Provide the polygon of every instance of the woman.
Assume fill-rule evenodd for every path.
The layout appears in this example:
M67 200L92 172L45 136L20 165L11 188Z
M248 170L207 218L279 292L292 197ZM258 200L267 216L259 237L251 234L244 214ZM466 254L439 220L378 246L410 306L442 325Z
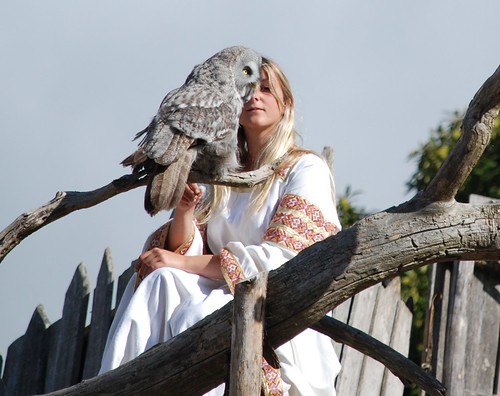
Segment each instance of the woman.
M203 197L197 184L187 184L185 193L170 222L163 226L150 237L136 267L137 274L132 279L123 296L110 332L102 362L101 372L114 368L136 357L145 350L178 334L231 300L236 282L259 272L276 269L296 255L302 249L337 232L340 228L335 206L333 180L325 162L315 154L299 148L295 143L294 104L289 82L279 67L268 59L263 59L263 78L260 86L244 106L240 119L239 141L241 162L245 170L256 169L279 158L284 158L274 175L261 185L250 190L216 186ZM275 350L282 366L278 372L264 362L264 384L270 395L335 395L334 381L340 367L330 339L312 330L307 330ZM209 394L222 395L225 388L221 385Z

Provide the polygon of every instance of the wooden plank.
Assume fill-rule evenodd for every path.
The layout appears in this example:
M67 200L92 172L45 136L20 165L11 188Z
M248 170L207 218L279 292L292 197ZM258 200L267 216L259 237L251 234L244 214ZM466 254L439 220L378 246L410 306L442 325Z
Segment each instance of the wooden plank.
M4 396L5 394L5 386L3 378L0 377L0 396ZM0 373L3 373L3 362L4 360L2 355L0 353Z
M491 394L496 393L494 387L497 368L497 354L499 346L500 322L500 279L497 273L487 268L481 268L475 264L474 275L471 279L470 292L467 301L467 319L469 324L466 341L465 370L466 374L464 380L466 390L480 394Z
M387 345L390 341L397 304L400 299L400 277L391 279L387 286L380 285L377 295L369 334ZM358 388L358 394L365 396L379 396L381 391L385 368L381 363L367 356L364 356ZM398 394L392 393L393 396Z
M466 371L475 373L475 375L466 375L465 382L466 391L470 390L474 392L488 394L498 394L500 390L500 315L500 277L497 269L499 262L494 266L481 267L476 262L471 288L471 297L469 303L469 323L477 324L477 326L469 326L467 337ZM483 204L500 202L500 200L474 194L470 194L469 199L470 204Z
M51 342L49 354L49 364L46 381L45 391L48 392L67 387L80 381L80 376L82 367L84 340L84 332L90 289L86 269L84 265L80 264L76 270L70 285L66 293L62 317L56 331L51 331Z
M349 347L344 347L342 358L342 367L337 379L336 384L337 394L342 395L356 395L360 378L363 359L364 355L356 350ZM378 284L366 289L354 296L350 315L349 316L349 325L368 333L371 325L372 318L377 292L382 285Z
M446 345L446 333L448 317L448 311L450 292L451 272L454 264L446 262L430 265L429 281L430 287L428 302L428 311L426 319L424 342L424 354L422 362L424 368L425 368L438 379L442 381L443 375L443 364Z
M23 347L25 336L21 336L8 346L7 354L3 376L4 386L4 395L7 396L16 395L16 389L19 387L23 380L21 376L23 363L22 358Z
M35 310L29 323L26 333L15 341L9 346L5 368L1 385L0 386L0 395L26 395L43 393L44 387L44 381L48 349L45 340L45 332L50 322L48 320L42 305L39 305Z
M57 376L57 371L55 366L57 353L56 349L58 344L57 340L60 338L59 333L60 335L62 324L62 319L59 319L50 326L47 330L47 337L46 337L49 350L47 360L47 367L45 387L45 392L47 392L49 388L54 381Z
M22 368L19 373L19 381L15 392L21 395L29 395L42 393L44 389L48 350L48 346L46 342L46 330L50 324L43 306L39 305L35 310L33 314L24 337L23 348L21 358L22 363Z
M397 305L394 323L389 344L391 347L405 356L408 356L412 321L412 314L406 305L402 300L398 300ZM390 370L385 369L383 382L380 396L385 396L402 395L404 391L404 385L399 378L394 375Z
M233 319L230 368L229 395L234 396L244 395L257 396L261 395L262 379L263 338L265 303L267 288L267 272L262 272L251 278L236 284L233 307Z
M464 392L466 370L465 366L468 320L467 316L468 302L470 295L470 285L474 270L474 262L471 261L456 263L453 273L451 295L453 299L449 312L450 316L446 340L446 349L444 359L443 383L448 387L448 393L451 395L458 395Z
M344 323L348 323L349 317L349 313L351 309L352 302L352 298L349 299L340 304L332 310L332 317ZM336 342L332 340L333 346L339 360L342 361L342 356L344 345Z
M424 332L422 342L422 348L423 348L421 360L421 366L425 369L435 374L432 370L433 346L433 338L434 334L433 329L433 323L435 316L435 301L436 295L435 291L436 287L436 264L432 264L428 266L428 284L429 282L427 297L427 303L425 320L424 325ZM425 394L421 391L418 396L425 396Z
M397 376L404 379L407 382L412 383L428 393L428 396L444 396L446 387L437 380L430 374L396 350L365 333L351 327L329 316L325 315L321 320L311 326L311 328L356 349L380 362Z
M96 376L100 368L101 360L107 338L107 336L111 323L111 309L113 293L113 277L114 279L111 251L106 248L103 258L98 276L96 287L94 290L90 330L88 337L82 379L87 379Z

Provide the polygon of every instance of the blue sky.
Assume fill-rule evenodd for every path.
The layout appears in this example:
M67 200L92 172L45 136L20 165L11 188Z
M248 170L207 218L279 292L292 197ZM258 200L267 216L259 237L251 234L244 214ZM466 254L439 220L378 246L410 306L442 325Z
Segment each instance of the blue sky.
M481 84L499 66L498 41L499 0L453 0L408 2L399 0L311 1L307 2L273 1L238 2L233 0L123 1L26 1L4 2L0 7L0 119L2 179L1 183L0 230L6 227L20 214L50 201L58 190L91 191L126 173L118 163L137 147L131 138L149 122L165 94L182 83L193 66L225 47L235 45L249 46L279 62L292 82L297 104L297 124L306 147L320 152L326 144L335 149L335 175L339 194L349 185L359 193L355 202L371 211L382 210L409 198L405 186L416 166L407 158L452 111L465 108ZM105 247L111 247L116 274L120 274L140 252L146 236L166 219L166 213L150 218L142 208L143 188L116 197L96 207L74 213L26 238L0 265L0 353L5 357L8 345L24 332L37 305L43 304L52 323L61 317L64 295L78 263L85 262L93 290Z

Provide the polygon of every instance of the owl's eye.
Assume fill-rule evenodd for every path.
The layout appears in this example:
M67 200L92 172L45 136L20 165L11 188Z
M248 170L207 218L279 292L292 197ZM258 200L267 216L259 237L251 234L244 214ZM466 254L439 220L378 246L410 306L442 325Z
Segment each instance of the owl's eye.
M244 67L242 71L243 73L243 74L247 75L251 75L252 74L252 70L248 67Z

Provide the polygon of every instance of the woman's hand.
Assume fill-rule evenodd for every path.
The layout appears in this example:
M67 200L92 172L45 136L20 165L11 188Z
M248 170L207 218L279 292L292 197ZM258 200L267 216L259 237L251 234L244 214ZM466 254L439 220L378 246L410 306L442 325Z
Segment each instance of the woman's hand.
M187 183L185 187L184 193L181 199L176 208L176 211L182 212L186 212L190 210L194 210L195 207L198 203L201 198L202 193L197 184L198 183Z
M173 218L166 240L164 247L173 252L187 240L188 240L192 233L194 216L194 210L202 195L201 191L196 183L188 183L185 187L185 191L180 201L174 211Z
M163 249L157 247L143 253L136 262L135 269L140 279L142 279L155 270L162 267L170 267L185 270L185 256Z
M185 256L160 248L154 248L141 254L135 265L135 269L137 273L138 283L156 269L164 267L176 268L190 273L199 275L207 278L221 280L223 277L220 265L220 255Z

